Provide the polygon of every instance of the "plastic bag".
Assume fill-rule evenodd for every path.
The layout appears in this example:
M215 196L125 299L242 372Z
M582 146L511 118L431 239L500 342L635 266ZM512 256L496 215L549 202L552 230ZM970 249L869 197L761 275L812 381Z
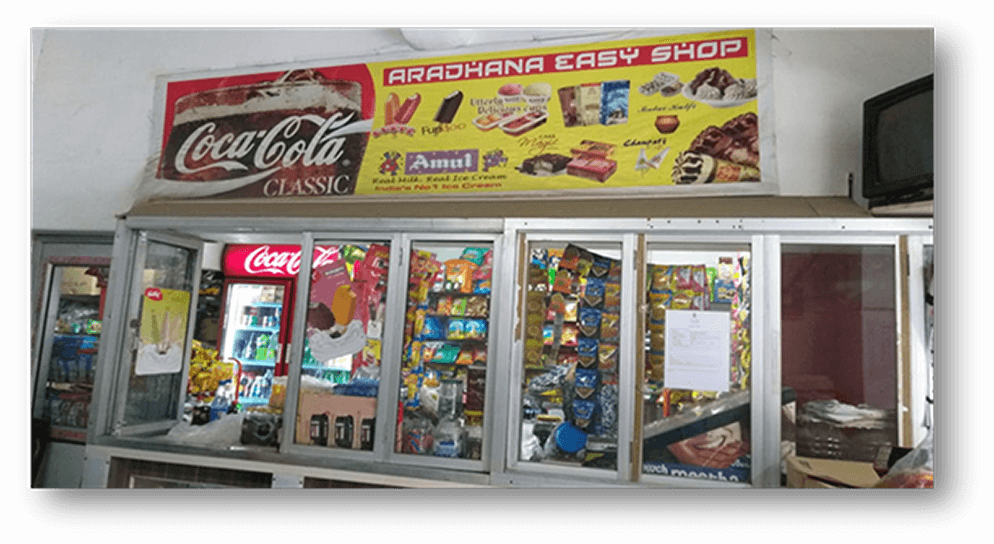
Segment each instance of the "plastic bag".
M225 414L218 419L203 425L192 425L185 421L173 427L166 435L167 439L188 444L222 446L239 445L244 414Z
M873 488L933 488L934 469L933 438L931 428L925 438L917 447L896 462L884 476L881 480L874 484Z

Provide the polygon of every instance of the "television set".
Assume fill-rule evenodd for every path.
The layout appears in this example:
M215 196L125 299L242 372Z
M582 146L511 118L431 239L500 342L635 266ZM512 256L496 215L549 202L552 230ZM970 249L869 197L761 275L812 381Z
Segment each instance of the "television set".
M933 200L933 73L870 98L864 102L862 195L869 201L870 208L882 206Z

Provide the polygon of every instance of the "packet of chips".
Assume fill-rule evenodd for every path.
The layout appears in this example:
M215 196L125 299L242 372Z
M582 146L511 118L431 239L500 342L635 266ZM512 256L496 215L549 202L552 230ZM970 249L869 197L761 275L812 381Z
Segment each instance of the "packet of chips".
M451 305L449 315L454 316L462 316L466 315L467 311L467 307L468 299L465 297L457 297L451 301Z
M436 308L435 313L439 315L452 315L453 299L451 296L443 296L439 297Z
M471 317L488 317L488 298L484 296L473 296L467 298L465 315Z
M473 290L473 274L478 266L473 263L462 259L452 259L445 262L445 276L443 290L453 292L471 293Z
M591 277L587 279L582 296L584 304L589 307L594 308L602 308L603 306L605 291L605 283L603 279Z
M620 283L610 282L606 282L604 286L604 297L603 308L606 310L612 310L616 311L620 310L621 300L621 288Z
M574 389L578 397L585 399L590 397L596 392L599 381L599 372L595 369L577 368L575 372L574 383Z
M598 339L590 337L582 337L578 339L577 352L579 365L585 367L592 367L596 365L598 360L599 346Z
M598 367L601 372L615 372L617 367L618 349L618 345L616 344L600 343L598 351Z
M603 341L610 341L617 342L619 337L620 332L619 328L620 324L620 318L619 314L602 312L601 317L600 339Z
M552 290L555 292L562 293L568 295L573 292L573 286L575 279L573 273L567 269L560 268L556 271L554 280L552 286Z
M582 307L579 311L578 327L579 331L583 336L590 337L598 337L601 320L601 311L595 308L587 307Z
M580 399L575 399L572 403L573 424L579 428L586 429L593 420L595 411L597 404L594 400Z
M665 314L671 303L672 295L668 290L663 292L651 292L648 294L649 314L650 321L665 321Z
M483 265L486 253L488 252L488 248L476 247L468 247L463 250L460 258L473 263L479 267Z

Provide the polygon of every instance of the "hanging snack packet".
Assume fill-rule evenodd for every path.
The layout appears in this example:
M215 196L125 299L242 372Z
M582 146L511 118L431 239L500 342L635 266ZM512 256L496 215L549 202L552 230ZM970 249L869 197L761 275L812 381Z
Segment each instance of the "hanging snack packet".
M592 308L602 308L604 300L605 288L605 284L604 279L591 277L587 279L586 285L583 292L583 300L585 305Z
M620 283L621 279L621 260L612 259L608 274L606 281L611 282L616 282Z
M574 389L578 397L585 399L590 397L596 392L599 380L599 373L596 369L577 368L575 372L574 385Z
M562 256L558 264L558 269L576 270L579 263L581 249L575 245L569 244L563 251Z
M703 294L707 292L707 280L706 265L695 265L691 267L691 275L692 289L697 293Z
M563 315L565 319L566 307L566 300L563 294L559 292L555 292L550 298L547 310L546 317L547 320L551 321L555 319L556 315Z
M549 268L548 253L546 249L538 248L533 248L531 251L531 257L530 261L532 266L536 268L545 269Z
M563 326L560 345L565 346L577 346L579 336L577 324L566 324Z
M617 342L620 334L619 325L620 327L620 318L619 314L613 313L602 313L601 322L600 337L601 341Z
M576 399L572 403L573 423L577 428L586 429L593 420L595 410L597 405L594 400Z
M577 353L577 361L580 366L585 367L592 367L598 362L599 344L597 338L585 337L578 338Z
M552 288L553 291L569 295L573 290L574 277L572 271L561 268L555 272L555 277L553 281Z
M688 265L674 267L672 290L676 291L683 290L689 290L693 291L694 287L692 267Z
M594 261L593 254L581 248L577 263L576 270L580 277L587 277L590 273Z
M662 382L664 378L664 370L665 358L664 353L660 352L650 351L647 357L647 371L651 380L655 381Z
M576 322L578 318L578 312L579 304L577 300L573 299L568 299L570 300L566 300L565 306L565 310L564 321L569 322Z
M598 337L601 319L601 311L595 308L585 307L580 308L579 312L578 327L581 334L587 337Z
M606 277L610 269L611 263L611 259L595 254L591 254L593 259L589 274L595 277Z
M654 265L649 265L649 290L652 292L662 292L671 290L672 282L672 271L673 267L664 265Z
M540 334L539 339L526 338L525 343L524 362L525 366L531 368L543 366L542 355L543 342Z
M670 308L676 310L686 310L692 308L694 295L693 291L682 290L680 291L674 292L671 300L671 304Z
M649 317L651 321L665 321L665 314L671 303L672 294L668 291L663 292L650 292L648 296L649 308Z
M649 327L650 346L652 351L662 352L665 347L665 328L663 324L652 323Z
M612 344L600 343L598 351L598 367L601 372L613 372L617 369L618 346L617 344Z
M620 310L621 300L621 288L620 283L612 282L607 282L604 286L604 300L603 305L604 309L617 311Z

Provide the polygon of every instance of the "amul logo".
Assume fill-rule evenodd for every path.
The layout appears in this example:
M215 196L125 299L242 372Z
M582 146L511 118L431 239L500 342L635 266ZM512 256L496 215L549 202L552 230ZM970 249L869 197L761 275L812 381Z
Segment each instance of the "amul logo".
M478 172L479 164L479 149L467 149L465 150L416 152L407 153L404 161L405 169L405 175L436 174L470 172Z

